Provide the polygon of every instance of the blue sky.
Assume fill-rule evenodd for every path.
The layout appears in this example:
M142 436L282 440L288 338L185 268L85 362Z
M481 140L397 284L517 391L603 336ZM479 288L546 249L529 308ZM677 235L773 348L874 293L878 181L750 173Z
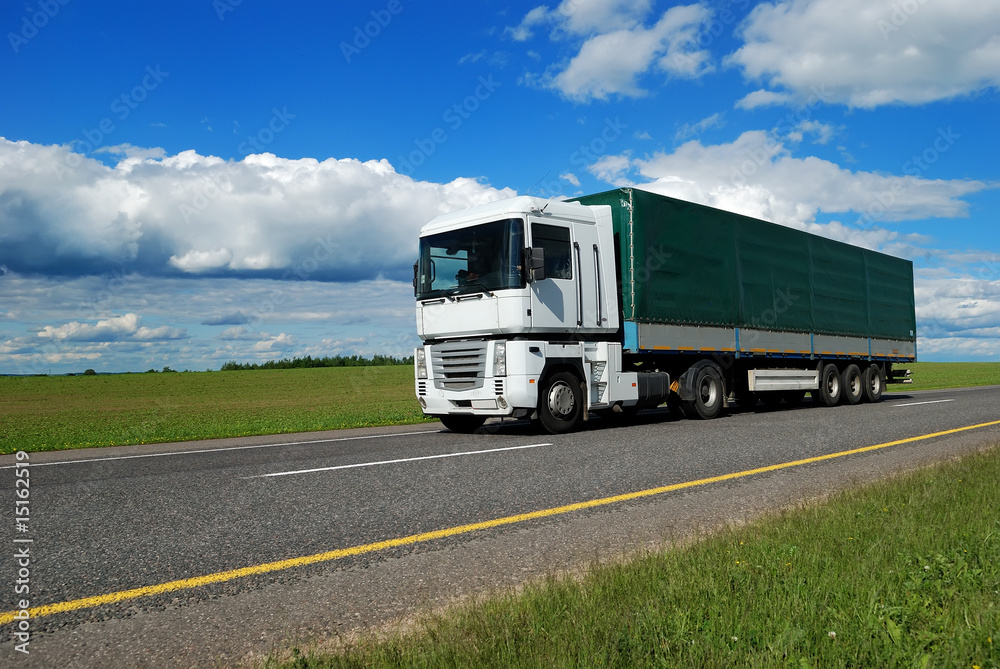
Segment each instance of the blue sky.
M828 0L667 2L606 0L425 3L402 0L334 4L220 0L132 3L43 0L2 4L0 26L0 374L219 368L227 360L254 361L305 355L408 354L416 342L410 277L419 227L438 214L514 194L570 196L630 185L729 209L911 259L915 263L919 348L923 360L997 360L1000 349L1000 180L996 157L1000 144L1000 5L974 0Z

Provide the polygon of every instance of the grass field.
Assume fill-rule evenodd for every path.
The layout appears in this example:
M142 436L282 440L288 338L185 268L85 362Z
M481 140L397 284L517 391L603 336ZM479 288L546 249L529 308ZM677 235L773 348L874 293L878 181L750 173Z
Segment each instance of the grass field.
M39 377L0 377L0 453L162 442L425 422L413 393L412 367L408 366L268 370ZM907 366L914 372L914 385L888 387L900 391L978 385L1000 384L1000 363L917 363Z
M823 505L791 511L752 525L729 529L688 547L672 549L613 566L596 566L581 578L553 577L517 593L486 598L419 621L411 633L365 637L333 655L295 651L292 661L268 663L288 669L331 667L944 667L1000 667L1000 485L1000 449L989 452L888 482L844 492Z
M414 396L412 366L389 366L211 372L160 373L61 377L0 377L0 429L2 453L159 442L411 423L425 421Z
M1000 385L1000 363L949 363L918 362L901 365L897 367L911 370L914 381L912 385L889 385L887 389L891 392L905 392L911 390L923 390L972 386L995 385Z

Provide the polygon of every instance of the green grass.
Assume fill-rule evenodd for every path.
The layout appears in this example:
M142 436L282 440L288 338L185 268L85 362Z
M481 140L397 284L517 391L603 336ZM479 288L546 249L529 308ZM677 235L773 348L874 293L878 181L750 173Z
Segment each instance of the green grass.
M994 385L1000 385L1000 363L945 363L917 362L898 365L897 368L910 369L912 373L913 384L888 386L888 391L903 392L911 390L938 389L973 386Z
M611 566L595 566L583 578L551 577L516 594L492 596L422 620L411 633L364 637L333 654L293 651L293 660L269 665L295 669L333 667L1000 667L1000 485L1000 450L995 450L892 481L844 492L823 505L786 512L762 522L723 531L698 543Z
M49 377L0 377L0 453L161 442L413 423L425 421L415 398L411 366L366 367Z

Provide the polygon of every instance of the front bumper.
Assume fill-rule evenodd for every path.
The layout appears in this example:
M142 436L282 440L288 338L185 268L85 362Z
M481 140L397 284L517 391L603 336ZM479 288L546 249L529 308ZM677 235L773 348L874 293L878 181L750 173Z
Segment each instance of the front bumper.
M419 348L414 358L424 361L423 365L417 364L416 395L424 412L429 415L523 416L536 409L538 393L537 387L544 363L537 346L529 346L530 342L505 341L506 372L519 372L497 375L495 348L501 341L470 342L464 346L457 342L422 347L423 355L419 356ZM456 369L471 370L478 369L467 378L455 378L448 371ZM425 369L427 378L419 378Z
M533 410L537 403L537 377L522 375L515 375L504 377L486 378L483 387L471 390L448 390L435 388L431 379L418 379L416 383L416 394L424 413L430 415L457 415L461 414L485 416L510 416L523 414L525 410Z

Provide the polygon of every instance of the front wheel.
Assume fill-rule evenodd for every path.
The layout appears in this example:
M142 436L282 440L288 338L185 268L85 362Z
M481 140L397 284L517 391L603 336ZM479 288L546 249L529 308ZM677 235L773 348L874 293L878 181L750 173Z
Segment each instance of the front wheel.
M539 398L538 415L540 423L549 433L556 434L567 432L575 428L581 420L583 411L583 395L579 380L571 372L558 372L549 377Z

